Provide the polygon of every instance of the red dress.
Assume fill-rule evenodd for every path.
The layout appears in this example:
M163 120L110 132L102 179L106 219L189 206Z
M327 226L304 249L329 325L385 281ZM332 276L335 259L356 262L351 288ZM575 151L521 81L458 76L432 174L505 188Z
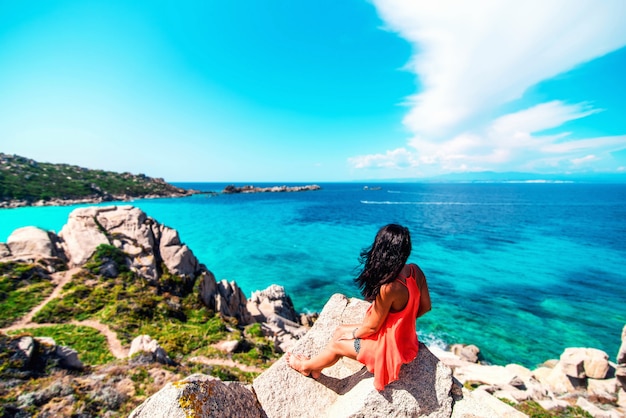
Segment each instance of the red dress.
M405 282L409 292L409 299L403 310L396 312L389 312L382 326L376 334L361 339L360 349L356 359L365 365L367 369L374 374L374 387L379 391L383 390L384 386L393 381L398 380L401 366L415 359L418 352L418 342L415 325L420 302L420 291L416 281L418 266L410 264L410 275ZM373 303L368 309L366 315L372 310Z

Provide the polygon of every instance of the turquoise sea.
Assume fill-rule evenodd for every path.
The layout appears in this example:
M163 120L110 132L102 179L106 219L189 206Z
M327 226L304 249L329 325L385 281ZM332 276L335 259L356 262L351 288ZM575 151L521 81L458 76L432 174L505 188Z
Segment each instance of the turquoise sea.
M391 221L407 225L412 232L413 252L410 261L419 264L427 275L434 309L418 321L419 337L428 344L472 343L480 347L485 360L494 364L520 363L531 368L548 359L558 357L565 347L579 346L603 349L614 360L619 348L621 331L626 322L626 185L592 184L375 184L381 190L364 190L364 183L331 183L314 192L202 196L174 199L138 200L132 203L160 222L178 230L181 238L219 279L235 280L247 295L274 283L283 284L299 311L319 311L334 292L358 297L353 281L360 251L371 243L378 228ZM0 242L4 242L15 228L32 225L59 232L74 206L0 209ZM179 183L183 187L220 192L226 184Z

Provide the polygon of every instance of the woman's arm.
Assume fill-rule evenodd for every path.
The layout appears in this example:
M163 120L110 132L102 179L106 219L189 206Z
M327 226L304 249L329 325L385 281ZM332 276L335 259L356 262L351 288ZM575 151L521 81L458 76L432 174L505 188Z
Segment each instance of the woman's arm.
M391 283L382 286L379 294L376 298L369 312L365 317L362 324L355 329L352 330L352 335L348 338L363 338L374 334L379 331L392 307L394 301L405 288L403 286L396 283Z
M426 279L424 274L420 270L418 276L417 283L420 290L420 301L417 316L418 318L426 313L431 310L432 306L431 305L431 301L428 287Z

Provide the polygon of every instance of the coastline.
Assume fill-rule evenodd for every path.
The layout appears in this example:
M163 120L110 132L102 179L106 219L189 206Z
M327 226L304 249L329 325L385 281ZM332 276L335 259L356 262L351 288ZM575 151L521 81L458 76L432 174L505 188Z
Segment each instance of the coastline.
M0 201L0 209L9 209L25 207L66 206L85 204L98 204L110 202L129 202L139 199L178 198L189 197L195 195L241 194L264 193L285 193L321 190L321 186L314 184L301 186L288 186L284 185L280 186L260 187L249 185L239 187L232 185L225 187L221 192L207 191L201 191L190 189L180 189L180 192L173 192L162 194L151 194L135 196L126 194L116 195L94 195L81 198L73 198L69 199L59 198L54 198L47 200L40 199L36 201L22 200L12 200Z
M55 198L48 200L40 200L32 202L27 200L16 200L0 201L0 209L11 209L25 207L63 206L67 206L83 204L97 204L109 202L129 202L138 199L176 198L188 197L197 194L206 194L206 192L190 191L187 193L171 193L162 195L156 194L151 194L143 196L117 195L92 196L88 197L72 199Z

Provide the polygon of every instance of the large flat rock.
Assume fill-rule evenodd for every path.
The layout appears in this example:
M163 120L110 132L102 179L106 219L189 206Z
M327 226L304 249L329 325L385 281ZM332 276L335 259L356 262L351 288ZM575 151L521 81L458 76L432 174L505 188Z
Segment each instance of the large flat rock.
M260 403L268 417L405 417L451 417L454 398L451 394L453 383L450 369L431 353L425 345L421 344L418 357L412 362L403 366L399 380L388 385L380 392L373 387L373 376L358 362L345 358L330 368L324 370L322 376L317 380L305 377L290 368L283 357L254 381L253 387ZM321 350L330 339L336 326L343 323L360 323L369 304L357 299L349 299L342 295L333 295L326 305L312 329L294 346L293 352L309 356Z

